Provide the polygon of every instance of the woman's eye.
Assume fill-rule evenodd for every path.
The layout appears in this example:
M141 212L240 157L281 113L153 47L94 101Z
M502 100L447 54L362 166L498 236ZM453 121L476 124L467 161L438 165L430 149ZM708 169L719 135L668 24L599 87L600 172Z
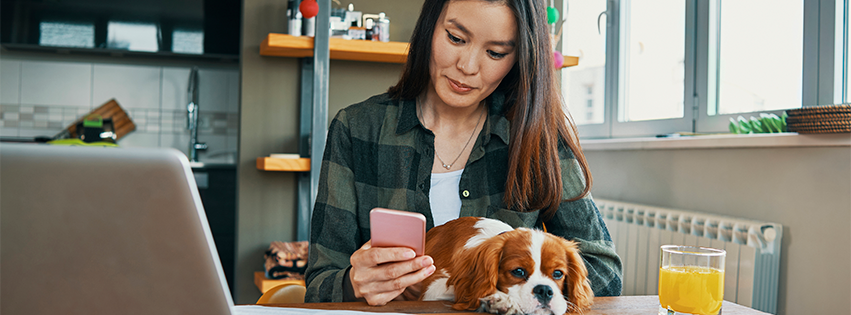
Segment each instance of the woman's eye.
M511 271L512 275L516 277L525 279L526 277L526 271L522 268L517 268Z
M552 273L553 279L557 280L561 279L564 275L562 271L558 270L557 270Z
M462 42L462 39L453 35L447 30L446 29L447 35L450 41L457 44Z
M490 56L491 57L495 59L500 59L506 56L508 54L504 53L498 53L491 50L489 50L487 51Z

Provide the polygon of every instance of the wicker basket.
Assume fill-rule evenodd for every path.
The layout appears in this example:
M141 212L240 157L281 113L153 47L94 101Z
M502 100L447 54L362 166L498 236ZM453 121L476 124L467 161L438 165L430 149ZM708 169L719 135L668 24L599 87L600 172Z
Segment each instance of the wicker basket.
M851 132L851 104L843 104L841 105L835 105L811 107L789 110L787 112L788 117L786 118L787 130L791 132L806 133L840 133Z

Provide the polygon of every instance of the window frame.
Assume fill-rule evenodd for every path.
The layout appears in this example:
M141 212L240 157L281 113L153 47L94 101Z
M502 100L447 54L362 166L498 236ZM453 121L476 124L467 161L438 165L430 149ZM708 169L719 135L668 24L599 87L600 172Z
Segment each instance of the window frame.
M718 96L718 90L712 84L709 73L711 61L716 56L709 54L710 34L714 32L710 27L711 10L718 12L721 0L712 1L700 1L698 4L696 29L698 46L696 51L697 57L697 66L695 76L697 95L697 107L695 111L694 132L699 133L724 133L729 132L730 119L737 120L740 115L747 118L751 116L758 117L758 113L774 114L780 117L785 110L780 110L708 115L710 105ZM805 40L803 44L804 49L803 82L807 82L806 63L806 55L808 48L806 40L807 28L806 4L812 1L804 0L805 4L804 21L804 34ZM802 101L806 100L806 96L802 96ZM721 18L716 13L715 18ZM802 87L806 92L806 88Z
M717 93L709 80L710 56L708 49L710 34L709 23L711 6L717 6L721 0L710 1L686 0L685 59L684 114L682 118L624 122L618 122L620 83L620 66L623 61L620 55L620 40L621 8L633 0L608 0L606 15L606 52L604 118L603 124L588 124L576 126L582 139L604 138L644 137L686 131L701 133L726 133L731 118L756 116L760 113L773 113L779 116L786 110L707 115L712 96L709 92ZM849 0L803 0L803 22L802 107L806 107L833 104L836 72L835 61L835 21L837 1L845 1L846 7ZM569 0L564 0L565 9Z
M685 64L683 98L683 117L677 118L637 121L619 122L618 117L620 113L622 84L624 80L620 76L621 72L619 68L614 69L617 86L611 90L618 92L614 97L614 103L619 107L611 112L613 116L608 116L612 122L611 137L615 138L635 136L650 136L668 133L672 130L681 130L692 129L692 122L694 102L694 98L688 95L694 95L694 68L695 33L689 31L689 25L694 25L695 4L696 0L686 0L686 19L685 24L687 28L683 30L684 38L684 58ZM622 10L624 5L629 6L634 1L638 4L646 4L647 2L636 0L618 0L618 11L617 18L619 26L626 10ZM612 54L616 56L607 56L607 67L609 58L618 58L618 65L622 64L624 59L620 54L620 46L617 51L607 49L607 54ZM620 31L621 27L616 27L612 35L620 45L621 39Z

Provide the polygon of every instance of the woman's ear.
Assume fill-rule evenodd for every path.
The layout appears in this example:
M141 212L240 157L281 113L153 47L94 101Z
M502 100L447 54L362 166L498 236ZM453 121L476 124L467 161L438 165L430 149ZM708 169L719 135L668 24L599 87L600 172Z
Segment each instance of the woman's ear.
M501 237L493 237L475 248L465 250L455 258L454 270L450 270L450 278L446 284L454 286L455 299L454 310L477 310L481 304L480 299L496 292L499 273L499 265L505 240Z
M578 312L591 306L593 303L594 294L587 277L588 273L584 261L579 252L577 244L572 241L564 240L565 244L568 266L567 278L562 289L562 291L568 301L568 312Z

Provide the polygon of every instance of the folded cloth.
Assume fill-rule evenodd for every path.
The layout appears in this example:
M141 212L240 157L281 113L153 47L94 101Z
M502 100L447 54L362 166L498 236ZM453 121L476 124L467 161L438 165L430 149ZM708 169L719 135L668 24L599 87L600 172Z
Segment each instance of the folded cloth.
M307 264L308 248L309 241L291 242L284 242L276 241L271 243L269 249L264 253L265 261L265 274L268 279L284 279L303 280Z

